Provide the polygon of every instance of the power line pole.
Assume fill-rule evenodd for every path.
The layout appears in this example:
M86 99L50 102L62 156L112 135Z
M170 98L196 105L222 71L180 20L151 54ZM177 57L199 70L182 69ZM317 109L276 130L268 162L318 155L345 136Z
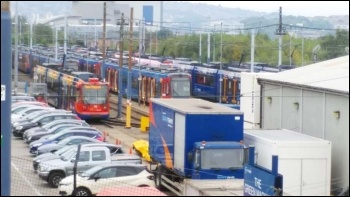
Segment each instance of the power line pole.
M276 35L279 35L279 51L278 66L280 67L282 64L282 35L285 35L286 34L284 28L282 26L282 7L280 7L279 12L279 26L276 32Z
M128 128L131 128L131 86L132 62L132 51L133 33L133 8L131 8L130 13L130 19L129 24L130 22L129 39L129 56L128 69L127 88L127 111L126 126L124 127Z
M15 55L14 62L15 60L14 69L14 92L15 96L17 94L18 80L18 27L19 23L18 18L18 1L16 1L15 12Z
M251 37L251 65L250 72L253 73L254 71L254 63L255 59L254 61L255 51L255 34L254 36L255 32L253 28L252 30Z
M141 25L143 24L143 20L142 19L140 23L139 21L139 58L138 63L140 64L141 55L142 51L142 49L141 49L143 45L142 46L143 32L143 27ZM141 90L141 66L139 66L139 75L138 80L139 92L140 94ZM138 100L138 103L140 106L141 96L139 93Z
M124 13L121 13L120 38L120 42L119 46L120 50L119 55L119 62L120 70L118 74L118 111L117 118L121 118L122 100L122 92L123 94L122 87L122 77L123 59L123 40L124 34L123 36L124 20Z
M11 193L11 143L11 112L11 90L12 72L12 68L11 64L12 60L12 47L11 30L12 26L10 10L10 1L1 1L1 196L12 196ZM17 5L16 8L17 11Z
M101 73L102 79L105 79L105 75L104 71L105 71L104 67L105 67L106 49L106 42L105 44L106 36L106 14L107 16L106 9L106 2L104 2L103 19L103 42L102 46L103 60L101 68Z
M222 36L222 21L220 27L221 28L220 31L221 36L220 43L220 72L222 72L222 53L223 49ZM219 93L220 91L219 98L219 103L223 102L222 101L222 81L223 81L222 77L222 73L220 73L220 88ZM214 35L215 37L215 34Z
M202 32L200 29L200 33L199 37L200 35L199 42L199 62L201 65L202 61Z

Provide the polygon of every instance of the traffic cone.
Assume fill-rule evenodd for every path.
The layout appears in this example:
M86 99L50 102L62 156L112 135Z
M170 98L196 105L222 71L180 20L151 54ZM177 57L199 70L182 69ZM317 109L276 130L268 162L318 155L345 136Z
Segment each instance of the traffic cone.
M119 143L119 140L117 138L116 140L116 145L120 144Z

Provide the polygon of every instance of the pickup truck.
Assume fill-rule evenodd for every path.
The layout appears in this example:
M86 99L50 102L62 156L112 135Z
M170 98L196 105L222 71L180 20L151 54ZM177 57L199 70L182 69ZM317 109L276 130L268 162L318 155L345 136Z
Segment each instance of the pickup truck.
M90 169L91 168L99 165L116 163L117 164L140 164L143 162L139 156L135 155L119 154L111 156L110 151L107 147L83 147L81 148L77 167L77 172L81 173ZM65 177L73 174L73 170L74 164L76 159L77 151L71 151L71 153L62 158L41 162L38 167L38 174L40 178L46 181L51 187L56 188L58 187L60 181Z

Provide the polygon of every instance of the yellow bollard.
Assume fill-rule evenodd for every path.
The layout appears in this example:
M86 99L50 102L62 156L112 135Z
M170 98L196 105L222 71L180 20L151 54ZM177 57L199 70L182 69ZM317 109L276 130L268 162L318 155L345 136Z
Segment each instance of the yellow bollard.
M147 132L149 127L149 117L142 116L141 118L140 131L143 132Z
M130 130L131 126L131 101L129 100L127 101L126 112L126 123L125 128L129 128Z

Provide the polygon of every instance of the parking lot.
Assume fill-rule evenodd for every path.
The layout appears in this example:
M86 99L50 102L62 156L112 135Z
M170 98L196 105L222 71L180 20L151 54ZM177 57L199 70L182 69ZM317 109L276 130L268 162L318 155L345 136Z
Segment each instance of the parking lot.
M50 188L47 183L39 178L37 174L33 171L32 161L34 157L29 152L28 146L22 139L18 139L12 136L11 147L12 156L11 167L11 195L14 196L58 196L58 189L54 188Z

